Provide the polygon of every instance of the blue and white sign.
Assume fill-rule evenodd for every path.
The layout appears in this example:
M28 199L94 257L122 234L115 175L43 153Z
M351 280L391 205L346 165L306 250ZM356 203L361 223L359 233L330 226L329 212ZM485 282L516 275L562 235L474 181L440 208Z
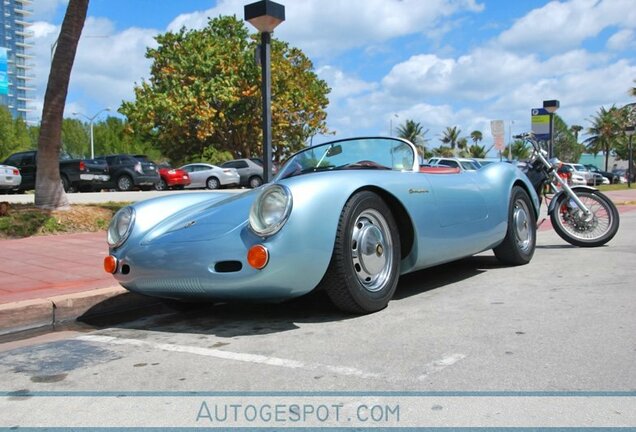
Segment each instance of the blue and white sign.
M531 129L537 140L542 141L548 141L550 138L550 114L546 109L542 108L535 108L531 110Z
M0 95L8 95L8 88L9 86L8 75L7 48L3 47L0 47Z

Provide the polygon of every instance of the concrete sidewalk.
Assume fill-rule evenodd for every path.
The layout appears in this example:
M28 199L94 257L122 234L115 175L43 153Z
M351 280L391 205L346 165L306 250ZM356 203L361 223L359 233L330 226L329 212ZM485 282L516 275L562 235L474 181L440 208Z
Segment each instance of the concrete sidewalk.
M106 313L141 307L150 304L157 304L156 300L130 293L118 285L113 277L103 270L103 259L108 253L105 232L33 237L21 239L0 241L0 335L45 326L52 326L67 321L72 321L83 315L93 313ZM636 189L615 191L605 193L619 206L621 212L636 209ZM549 224L544 224L540 229L550 229Z

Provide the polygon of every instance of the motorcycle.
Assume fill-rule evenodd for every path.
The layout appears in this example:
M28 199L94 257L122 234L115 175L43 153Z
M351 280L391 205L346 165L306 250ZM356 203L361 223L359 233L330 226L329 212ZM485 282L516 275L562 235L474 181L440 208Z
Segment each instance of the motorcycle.
M515 139L520 139L532 145L533 152L524 170L540 198L545 199L548 206L547 212L549 216L553 227L559 236L567 242L573 245L583 247L597 247L605 244L611 240L617 232L619 227L619 214L617 208L609 198L595 188L584 186L570 186L557 172L561 162L555 158L549 160L532 133L528 133L514 136Z

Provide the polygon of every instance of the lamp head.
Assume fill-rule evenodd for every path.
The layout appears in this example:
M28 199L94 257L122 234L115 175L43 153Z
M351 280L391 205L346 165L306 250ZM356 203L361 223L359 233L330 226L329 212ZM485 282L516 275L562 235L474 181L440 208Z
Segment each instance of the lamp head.
M557 111L557 110L560 106L560 102L557 100L546 100L548 101L543 101L543 108L547 110L549 113L553 113Z
M634 135L636 128L633 124L632 126L626 126L624 130L624 131L626 135L632 137L630 136Z
M285 20L285 10L284 6L269 0L262 0L245 6L244 7L244 19L254 26L259 32L264 33L264 32L271 33L279 24Z

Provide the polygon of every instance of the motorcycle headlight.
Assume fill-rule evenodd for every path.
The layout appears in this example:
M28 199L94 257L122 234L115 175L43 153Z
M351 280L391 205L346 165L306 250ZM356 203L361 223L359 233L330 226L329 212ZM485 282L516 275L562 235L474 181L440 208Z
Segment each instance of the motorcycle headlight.
M288 188L279 184L272 184L264 187L259 195L252 205L249 216L249 225L252 231L260 236L271 236L280 230L285 223L291 211L292 205L292 195Z
M135 213L132 207L125 207L117 211L110 223L107 233L107 242L111 248L116 248L123 244L129 236L133 226L135 217Z

